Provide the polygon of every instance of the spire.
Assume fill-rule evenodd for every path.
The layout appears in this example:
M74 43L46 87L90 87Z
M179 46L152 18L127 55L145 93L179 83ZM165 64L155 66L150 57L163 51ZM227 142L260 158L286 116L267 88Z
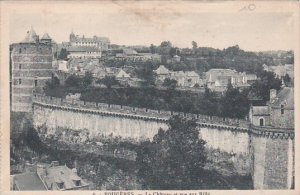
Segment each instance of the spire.
M35 32L32 26L31 27L29 31L28 30L25 38L22 42L25 43L36 43L38 41L38 37Z
M42 36L42 39L40 40L51 40L51 38L47 32Z

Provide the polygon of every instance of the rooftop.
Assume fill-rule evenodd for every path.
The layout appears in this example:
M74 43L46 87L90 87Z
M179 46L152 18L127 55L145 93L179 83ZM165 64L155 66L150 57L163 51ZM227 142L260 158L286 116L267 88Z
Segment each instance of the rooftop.
M274 100L269 103L271 103L271 107L281 107L281 105L284 105L284 108L289 109L294 109L294 88L290 87L285 87L283 88L282 88L274 99Z
M14 177L14 182L17 187L20 191L36 191L47 190L43 183L40 179L37 173L35 172L29 172L25 173L12 176Z

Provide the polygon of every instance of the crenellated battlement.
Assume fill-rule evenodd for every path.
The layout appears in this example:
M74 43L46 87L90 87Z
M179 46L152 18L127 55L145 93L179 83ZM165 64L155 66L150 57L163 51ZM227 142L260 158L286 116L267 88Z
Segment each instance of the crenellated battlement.
M33 97L33 104L42 106L46 107L72 111L77 112L97 114L107 116L121 117L137 119L144 120L150 120L154 121L167 122L170 117L174 115L178 115L186 117L191 119L195 119L199 126L206 127L221 128L225 130L240 131L248 131L249 121L245 120L229 118L197 114L178 112L169 111L163 110L155 110L144 108L133 107L118 105L102 103L79 101L81 100L68 100L63 98L59 98L35 94Z

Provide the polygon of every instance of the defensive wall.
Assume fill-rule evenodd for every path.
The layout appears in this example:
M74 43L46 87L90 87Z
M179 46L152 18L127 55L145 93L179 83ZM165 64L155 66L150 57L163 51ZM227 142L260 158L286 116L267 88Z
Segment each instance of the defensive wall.
M253 178L254 189L288 189L293 186L294 170L294 131L291 129L283 130L270 127L254 127L246 120L235 119L186 113L182 113L160 110L154 110L117 105L111 105L100 103L72 100L43 96L35 94L33 98L33 123L36 128L44 126L47 127L46 135L54 135L59 133L63 137L70 137L66 132L58 132L58 130L65 129L71 129L78 132L82 138L79 138L83 143L87 138L92 139L103 136L112 136L133 139L139 141L147 139L151 140L161 127L164 131L168 128L167 121L173 115L180 115L190 118L195 118L200 132L199 136L207 142L207 147L231 154L235 168L242 174L251 174Z

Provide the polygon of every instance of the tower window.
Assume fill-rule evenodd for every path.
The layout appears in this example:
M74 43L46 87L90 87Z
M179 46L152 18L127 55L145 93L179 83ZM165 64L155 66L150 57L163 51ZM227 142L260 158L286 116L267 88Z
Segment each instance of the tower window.
M23 69L22 68L22 65L20 63L19 65L19 70Z
M20 78L19 80L19 84L22 84L22 82Z
M283 116L284 112L284 105L281 105L281 113Z
M259 121L260 126L264 126L264 119L262 118L260 118Z
M38 83L37 79L35 79L34 82L34 86L37 87Z
M19 53L22 53L22 49L20 47L19 49Z

